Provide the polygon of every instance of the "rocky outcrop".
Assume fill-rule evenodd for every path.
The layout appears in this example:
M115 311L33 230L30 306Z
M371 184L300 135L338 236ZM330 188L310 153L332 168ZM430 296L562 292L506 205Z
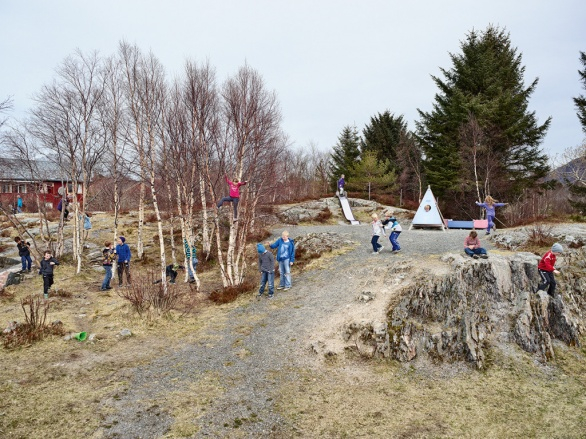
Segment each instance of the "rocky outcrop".
M419 358L426 358L434 362L465 361L484 369L492 349L510 350L512 343L545 361L554 358L553 340L558 340L570 346L579 345L579 335L584 332L585 290L582 275L586 267L586 258L583 250L578 250L568 257L571 261L564 271L559 283L561 293L552 298L543 291L532 293L538 282L537 256L529 253L520 253L508 257L493 255L490 259L474 261L457 255L447 255L442 259L449 267L448 275L432 275L420 273L389 309L387 322L376 325L364 322L347 326L342 334L345 341L353 341L360 351L369 352L368 345L374 354L407 362Z

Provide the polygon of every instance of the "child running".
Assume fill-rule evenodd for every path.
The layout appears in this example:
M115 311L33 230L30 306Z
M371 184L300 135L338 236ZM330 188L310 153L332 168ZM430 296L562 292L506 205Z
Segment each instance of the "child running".
M495 208L504 206L509 203L497 203L491 196L487 196L484 203L475 202L477 206L485 208L486 212L487 222L487 228L486 235L490 234L491 229L496 229L495 219Z
M556 287L555 274L559 274L559 270L555 269L556 257L562 253L563 253L563 248L561 244L555 242L550 251L546 252L538 264L538 270L541 280L535 293L539 290L547 291L547 294L554 297Z
M233 221L238 221L238 215L237 210L240 196L239 191L240 186L247 184L247 181L242 182L236 177L233 182L228 179L227 175L225 175L225 179L229 186L229 196L222 198L217 204L217 208L219 209L225 201L233 203L233 208L234 216Z
M272 253L267 251L263 245L259 243L257 246L257 250L259 255L258 264L259 270L261 274L260 288L257 297L258 300L263 296L266 285L268 281L268 298L272 299L274 295L274 279L275 275L274 266L275 259Z
M39 274L43 276L44 298L48 300L49 296L48 294L50 287L54 284L53 278L53 274L54 266L60 264L56 259L52 257L51 251L47 250L44 253L44 257L40 264L40 269Z
M465 253L475 259L477 259L480 257L487 260L488 256L486 250L482 248L476 231L471 231L469 235L465 238L464 245L464 249Z
M383 226L376 213L373 213L371 217L373 220L371 224L373 228L373 233L371 241L373 248L373 254L378 254L382 251L384 247L378 243L380 236L384 233Z
M391 231L389 238L392 245L392 252L396 253L402 251L398 241L398 237L402 231L402 228L395 217L391 216L390 213L385 213L385 220L382 221L382 225L387 229Z

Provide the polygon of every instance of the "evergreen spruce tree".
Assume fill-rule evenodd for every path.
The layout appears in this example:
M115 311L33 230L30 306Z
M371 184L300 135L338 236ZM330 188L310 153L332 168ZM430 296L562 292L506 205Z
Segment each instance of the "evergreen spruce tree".
M440 69L445 79L432 77L439 89L431 113L419 110L420 120L416 122L418 138L425 154L424 166L427 180L436 195L442 197L444 202L455 208L460 208L477 198L474 179L487 182L482 188L496 198L510 199L524 189L533 186L548 173L547 156L538 148L549 126L551 118L539 125L535 113L528 110L528 101L537 84L537 78L526 88L523 83L524 69L521 63L521 55L512 47L508 32L490 25L484 32L471 31L461 45L462 53L450 55L453 66L449 69ZM463 141L463 134L472 119L480 127L481 135L464 137L481 139L482 145ZM474 166L470 157L478 160ZM485 163L481 168L477 163Z
M581 95L573 99L577 108L577 114L582 126L584 133L586 133L586 96ZM580 79L583 85L583 87L586 91L586 52L580 52L580 58L583 68L582 70L579 70Z
M352 177L352 167L359 158L360 154L360 139L356 127L346 126L338 138L338 143L333 148L331 174L330 179L333 186L335 187L337 181L343 173L347 179Z
M407 124L404 120L402 115L396 117L387 110L383 114L379 113L370 119L370 123L364 128L363 132L362 151L370 151L375 152L377 159L380 161L388 160L392 169L400 173L401 169L397 169L397 149L402 138L407 132Z
M568 165L579 168L579 172L572 172L572 181L566 180L571 196L569 201L573 208L577 210L582 215L586 215L586 180L582 178L577 178L578 174L580 176L584 175L584 170L586 166L586 147L578 148L579 156ZM586 133L586 97L581 95L574 100L577 110L577 114L582 126L584 133ZM580 60L584 69L579 70L580 79L585 90L586 90L586 52L580 52Z

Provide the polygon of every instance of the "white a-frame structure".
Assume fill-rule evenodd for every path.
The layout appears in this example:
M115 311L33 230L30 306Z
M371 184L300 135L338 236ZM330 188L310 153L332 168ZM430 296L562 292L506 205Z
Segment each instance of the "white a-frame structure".
M421 202L410 227L410 229L419 227L434 228L440 228L445 231L445 226L442 215L440 211L435 198L431 190L430 185L428 188Z

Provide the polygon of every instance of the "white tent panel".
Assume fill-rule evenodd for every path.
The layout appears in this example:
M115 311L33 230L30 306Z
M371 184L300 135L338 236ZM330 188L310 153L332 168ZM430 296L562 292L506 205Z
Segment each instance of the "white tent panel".
M429 186L412 221L411 227L440 227L443 229L445 226L435 198Z

